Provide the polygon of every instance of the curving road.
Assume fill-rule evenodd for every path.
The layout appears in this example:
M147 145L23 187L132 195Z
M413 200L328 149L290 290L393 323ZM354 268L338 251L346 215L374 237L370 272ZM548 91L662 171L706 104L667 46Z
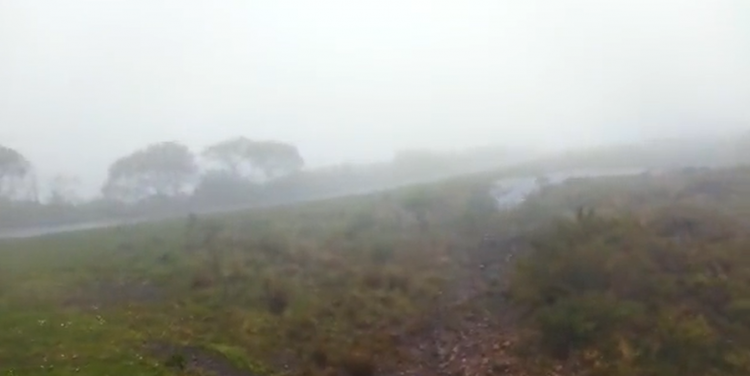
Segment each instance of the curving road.
M556 172L538 176L522 176L497 180L493 186L490 193L496 200L498 209L503 210L511 209L523 203L531 195L546 186L561 184L572 178L587 178L641 174L648 170L640 168L641 169L625 169L573 170ZM0 239L12 239L31 238L64 233L137 224L179 218L184 216L168 216L170 217L110 220L63 225L48 226L0 231ZM329 199L369 194L391 190L411 185L422 184L439 181L446 178L442 178L407 183L391 186L366 189L344 193L334 194L270 205L261 205L247 206L201 211L195 214L205 215L237 212L252 209L287 205L306 202L320 201Z
M496 199L499 210L505 210L514 208L526 201L528 197L545 187L562 184L570 179L577 178L590 178L620 176L637 175L648 172L648 169L642 168L629 168L625 169L582 169L556 172L538 176L530 176L509 178L496 181L490 193Z

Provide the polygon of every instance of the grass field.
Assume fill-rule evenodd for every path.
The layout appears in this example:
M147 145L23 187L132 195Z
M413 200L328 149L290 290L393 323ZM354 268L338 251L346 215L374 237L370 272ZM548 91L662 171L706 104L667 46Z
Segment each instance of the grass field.
M634 215L638 220L653 219L666 210L685 214L710 210L741 222L750 212L750 173L743 169L571 181L542 191L515 211L499 212L488 193L492 175L460 179L385 193L211 217L197 217L131 226L0 242L0 375L205 375L234 376L283 374L359 376L436 373L542 375L546 366L562 375L564 360L545 357L541 347L531 356L522 356L521 337L535 327L518 324L513 307L504 298L519 239L529 238L539 229L581 206L594 207L602 216ZM562 244L578 244L567 238Z
M383 194L350 198L208 218L194 218L20 240L7 240L0 243L0 367L6 374L31 375L176 375L184 372L225 374L330 373L341 369L364 376L378 370L396 369L409 360L397 342L418 330L440 301L448 282L461 266L460 250L476 242L481 227L494 212L471 208L472 199L487 205L489 198L477 194L482 184L471 182L420 187Z

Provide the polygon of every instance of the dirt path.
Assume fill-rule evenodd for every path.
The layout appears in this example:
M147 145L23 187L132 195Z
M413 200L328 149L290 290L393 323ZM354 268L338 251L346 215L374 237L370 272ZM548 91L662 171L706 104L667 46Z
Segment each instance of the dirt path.
M417 362L396 374L406 376L522 375L524 375L512 353L511 348L515 340L512 328L515 317L500 294L488 296L488 292L503 288L493 284L502 283L522 246L523 240L519 238L508 238L502 241L489 239L484 239L475 249L465 250L466 261L460 274L456 276L449 290L443 292L443 297L436 310L422 331L408 338L402 345L405 351L411 354Z

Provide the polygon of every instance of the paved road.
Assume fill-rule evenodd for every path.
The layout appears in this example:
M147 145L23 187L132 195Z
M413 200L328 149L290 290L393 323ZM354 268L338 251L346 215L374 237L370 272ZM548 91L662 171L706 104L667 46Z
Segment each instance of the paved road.
M170 216L104 220L64 225L43 226L30 228L0 231L0 239L15 239L39 237L49 235L129 225L181 218L185 217L187 213L182 214L174 214ZM308 202L320 201L337 198L349 197L377 193L415 185L434 183L455 177L455 174L450 176L441 176L429 179L423 179L382 186L322 195L301 199L292 200L281 203L255 205L237 206L196 211L195 214L202 215L208 215L239 212L254 209L284 206Z
M495 197L499 209L509 209L517 206L524 202L529 196L543 187L562 183L571 178L631 175L642 173L646 169L608 169L606 170L576 170L557 172L541 176L523 176L498 180L489 194ZM0 232L0 239L11 239L39 237L49 235L143 223L170 219L181 218L185 215L173 215L169 217L110 220L64 225L48 226L14 230ZM394 185L327 195L311 198L269 205L258 205L199 211L195 214L204 215L236 212L266 207L283 206L297 203L319 201L329 199L368 194L391 190L411 185L423 184L443 180L450 177L442 177L434 179L417 181Z
M509 178L496 181L494 186L490 194L494 196L497 202L499 209L511 209L516 207L526 201L528 197L537 192L543 187L561 184L572 178L591 178L613 176L620 176L637 175L648 171L647 169L639 168L631 168L627 169L585 169L564 171L556 172L538 176L530 176Z

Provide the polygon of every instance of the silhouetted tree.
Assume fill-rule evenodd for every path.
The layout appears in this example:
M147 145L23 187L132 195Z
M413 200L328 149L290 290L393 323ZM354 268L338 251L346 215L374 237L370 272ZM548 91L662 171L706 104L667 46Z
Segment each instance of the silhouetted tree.
M255 159L257 164L261 170L263 170L268 178L274 178L290 174L299 171L304 165L304 160L300 155L296 147L292 145L284 143L271 141L259 142L256 149Z
M230 172L236 177L248 178L260 176L264 179L271 179L290 174L301 169L304 164L303 160L295 146L281 142L271 141L255 141L242 137L236 137L207 147L202 154L207 160L219 165L224 169Z
M256 142L243 137L234 138L219 142L204 149L202 156L209 161L218 165L235 176L244 176L255 167L254 162L253 152Z
M15 198L20 192L22 182L31 175L32 168L31 163L20 153L12 148L6 147L0 145L0 197L7 198Z
M139 200L150 197L159 196L168 196L173 197L182 194L194 182L198 169L193 155L187 147L175 142L163 142L161 143L153 144L117 160L110 166L107 180L102 190L106 197L122 200Z

